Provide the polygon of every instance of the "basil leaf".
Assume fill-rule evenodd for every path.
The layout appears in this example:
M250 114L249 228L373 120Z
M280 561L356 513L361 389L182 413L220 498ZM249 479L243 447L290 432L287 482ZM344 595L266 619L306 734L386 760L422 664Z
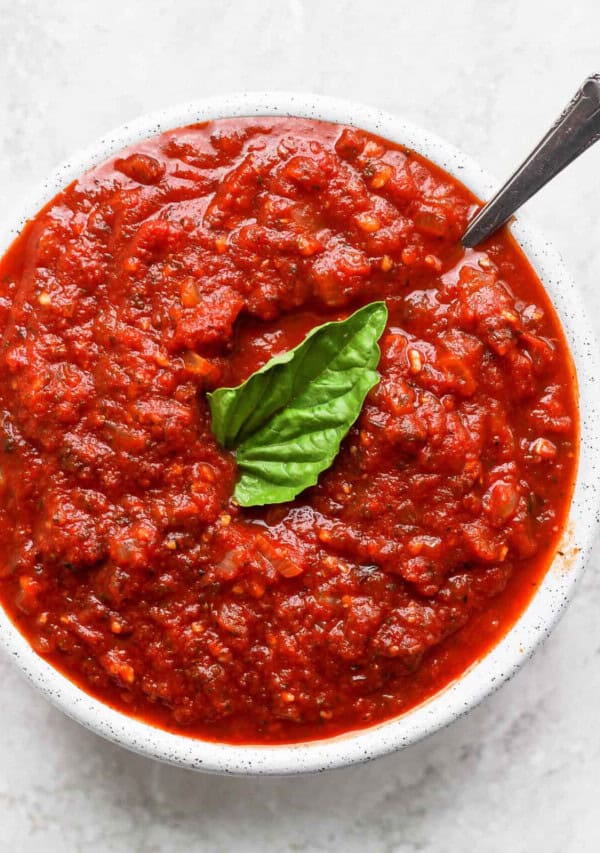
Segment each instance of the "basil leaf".
M378 341L386 325L387 309L384 302L374 302L360 309L343 321L326 323L312 330L297 347L272 359L236 388L221 388L209 394L213 433L221 446L234 449L241 474L233 495L239 504L246 507L287 501L317 482L318 475L332 464L343 439L358 416L368 392L380 380L376 369L380 356Z

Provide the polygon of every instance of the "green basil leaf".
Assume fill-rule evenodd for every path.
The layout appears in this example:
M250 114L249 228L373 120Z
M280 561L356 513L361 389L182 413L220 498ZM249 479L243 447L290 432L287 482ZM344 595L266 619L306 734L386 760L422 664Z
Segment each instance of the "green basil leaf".
M233 495L239 504L246 507L287 501L317 482L318 475L332 464L342 441L359 414L367 394L380 379L376 369L380 358L378 341L386 325L387 309L384 302L374 302L360 309L343 321L326 323L312 330L297 347L272 359L236 388L221 388L209 394L213 433L221 446L235 450L240 475Z

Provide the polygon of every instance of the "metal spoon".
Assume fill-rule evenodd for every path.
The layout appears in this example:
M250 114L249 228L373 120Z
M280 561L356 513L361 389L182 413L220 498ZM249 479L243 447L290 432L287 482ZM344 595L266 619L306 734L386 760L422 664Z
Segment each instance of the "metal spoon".
M561 171L600 138L600 73L587 78L572 100L551 128L528 157L509 179L485 205L469 224L461 240L463 246L473 248L491 235L512 216L518 208Z

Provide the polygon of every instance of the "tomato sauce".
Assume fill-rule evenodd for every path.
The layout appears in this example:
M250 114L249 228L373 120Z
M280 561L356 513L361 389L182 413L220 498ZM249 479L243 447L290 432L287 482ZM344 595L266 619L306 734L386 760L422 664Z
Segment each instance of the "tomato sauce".
M478 251L463 250L458 239L479 203L464 186L416 153L353 128L294 118L247 118L179 128L139 143L92 170L61 192L26 227L0 263L0 602L35 650L79 686L113 707L170 730L224 742L282 743L330 736L400 715L443 688L488 651L514 623L545 574L564 526L576 470L578 427L574 370L557 317L536 275L509 234L502 231ZM272 356L295 346L317 324L343 317L376 298L386 300L390 320L381 340L380 384L371 391L333 466L292 503L243 510L231 500L237 474L234 455L220 448L212 437L206 391L240 382Z

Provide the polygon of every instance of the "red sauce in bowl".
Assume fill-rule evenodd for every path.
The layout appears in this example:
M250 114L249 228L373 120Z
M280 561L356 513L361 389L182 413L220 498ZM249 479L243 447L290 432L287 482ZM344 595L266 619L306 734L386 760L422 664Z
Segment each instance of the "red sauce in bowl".
M575 476L578 434L574 370L557 317L537 277L508 233L498 234L480 251L463 250L458 240L478 201L460 183L415 153L353 128L299 119L228 119L174 130L129 148L69 186L30 222L0 263L0 602L37 652L89 693L120 710L172 731L223 742L283 743L330 736L402 714L445 686L488 651L514 623L544 576L563 530ZM381 342L380 384L372 390L336 461L315 486L289 504L242 510L231 501L236 475L235 458L213 440L205 391L240 382L272 356L297 345L311 328L380 298L386 300L390 320Z

